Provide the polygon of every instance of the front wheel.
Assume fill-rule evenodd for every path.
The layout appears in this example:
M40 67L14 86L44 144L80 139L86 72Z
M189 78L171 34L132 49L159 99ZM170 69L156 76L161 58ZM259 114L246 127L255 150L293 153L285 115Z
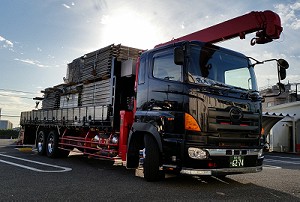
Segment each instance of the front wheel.
M157 181L161 179L162 178L162 174L159 169L160 165L160 154L157 142L156 141L153 137L149 135L145 135L144 138L145 150L143 166L144 168L144 178L148 181Z

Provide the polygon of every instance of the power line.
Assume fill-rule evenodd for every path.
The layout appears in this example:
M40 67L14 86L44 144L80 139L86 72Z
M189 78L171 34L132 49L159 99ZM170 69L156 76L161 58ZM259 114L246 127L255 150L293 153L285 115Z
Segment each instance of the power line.
M0 117L21 117L17 115L5 115L1 114Z
M0 90L10 92L16 92L21 93L32 94L36 94L38 93L24 91L10 89L6 89L0 88Z
M11 104L7 103L6 104L4 103L0 103L0 107L3 109L7 108L11 108L11 106L19 108L34 108L35 104L34 103L30 104L27 104L23 103L25 104L21 104L9 103Z
M14 95L0 94L0 96L12 97L16 97L26 99L31 99L31 100L34 98L30 97L18 96Z

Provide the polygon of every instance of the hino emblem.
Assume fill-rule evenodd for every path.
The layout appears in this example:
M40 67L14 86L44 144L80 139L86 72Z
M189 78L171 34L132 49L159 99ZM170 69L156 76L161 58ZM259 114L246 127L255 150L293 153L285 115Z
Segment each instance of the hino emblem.
M243 117L243 113L241 109L236 107L232 107L229 112L230 117L231 121L235 122L237 121L241 121L239 120Z

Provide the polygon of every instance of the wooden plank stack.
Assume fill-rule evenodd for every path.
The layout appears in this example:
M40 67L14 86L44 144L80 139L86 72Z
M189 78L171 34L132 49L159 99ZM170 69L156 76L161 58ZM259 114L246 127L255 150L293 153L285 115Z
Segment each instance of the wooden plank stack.
M119 61L126 60L130 58L136 60L142 50L140 49L133 48L126 46L122 46L121 44L117 45L112 44L110 45L92 52L88 53L81 57L74 60L72 63L68 64L69 69L66 78L68 79L65 81L70 82L80 83L78 82L93 82L93 80L103 80L107 79L111 77L112 59L115 58Z
M118 61L124 61L122 60L132 59L136 60L142 50L125 46L112 44L110 45L92 52L88 53L83 56L73 60L72 62L68 64L68 68L66 76L64 79L65 83L54 87L45 89L44 94L44 99L42 105L42 109L58 109L60 106L60 97L73 94L78 94L78 106L102 106L111 104L112 87L111 84L111 73L114 57Z
M81 82L81 76L84 64L84 59L81 57L76 59L71 63L69 63L67 69L66 82L69 83L77 83Z
M112 57L114 57L116 52L115 45L111 45L106 47L89 53L83 56L84 58L84 66L82 71L81 80L83 82L89 81L95 79L105 79L110 78L111 74Z
M138 49L126 46L123 46L120 44L116 46L117 48L117 55L116 57L118 61L121 61L125 60L130 59L136 60L138 57L142 50L140 49Z
M44 94L44 98L42 102L42 109L58 109L60 105L60 97L61 91L59 89L53 88L48 88L41 92L45 93Z
M83 88L83 92L81 98L82 107L83 106L98 106L109 105L111 101L111 90L112 88L110 84L110 79L105 79L107 80L103 80L92 83L86 84L84 84Z

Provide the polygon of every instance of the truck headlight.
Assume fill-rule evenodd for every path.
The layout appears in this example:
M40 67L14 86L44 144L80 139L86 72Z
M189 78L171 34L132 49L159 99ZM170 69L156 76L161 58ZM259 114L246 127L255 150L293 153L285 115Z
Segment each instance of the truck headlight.
M192 147L188 148L188 153L190 158L197 159L206 159L207 157L207 152L203 150L198 148L197 148Z
M263 158L263 149L260 149L258 153L258 158Z

